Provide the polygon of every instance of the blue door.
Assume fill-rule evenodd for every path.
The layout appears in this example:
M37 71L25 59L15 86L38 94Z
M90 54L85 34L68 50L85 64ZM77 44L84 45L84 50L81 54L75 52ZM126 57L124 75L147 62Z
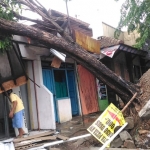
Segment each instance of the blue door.
M78 102L76 89L75 78L74 71L72 70L67 70L68 85L69 89L69 93L71 101L72 114L73 116L78 115L79 115Z
M58 121L57 106L56 105L56 97L54 85L53 72L52 70L46 69L42 69L43 77L43 82L46 87L50 90L53 95L54 104L55 114L55 119L57 123Z
M57 101L62 99L70 97L71 102L72 114L73 116L78 115L79 115L79 111L77 95L76 88L75 79L74 70L66 70L65 72L65 69L60 70L52 69L42 69L43 77L43 81L45 86L52 92L54 101L55 114L55 118L58 123L59 121L57 109ZM67 77L66 75L67 73ZM67 84L68 82L68 86Z

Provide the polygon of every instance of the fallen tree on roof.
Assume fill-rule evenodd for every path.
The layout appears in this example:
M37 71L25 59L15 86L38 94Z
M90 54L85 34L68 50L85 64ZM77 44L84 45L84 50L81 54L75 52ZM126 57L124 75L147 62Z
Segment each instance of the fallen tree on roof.
M138 85L134 84L130 82L126 81L109 69L92 55L87 51L85 50L75 42L69 34L65 32L63 28L56 22L60 20L62 21L63 19L63 24L67 23L67 18L61 17L55 17L50 15L49 11L48 11L36 0L28 1L30 0L16 0L14 1L18 3L24 5L29 9L34 12L38 13L42 18L42 20L36 20L21 16L21 15L17 13L12 10L13 16L19 19L31 21L37 24L37 26L36 27L24 25L24 24L17 23L16 21L12 21L1 18L0 19L0 28L2 32L3 30L3 34L7 33L15 35L26 36L38 42L39 42L49 48L53 48L68 55L90 71L90 72L94 74L95 77L99 79L113 90L125 103L137 92L136 100L134 104L135 108L143 107L149 99L150 97L149 91L145 90L140 90L142 89L140 88L145 89L145 84L144 83L146 78L146 83L150 85L150 80L144 75L141 79ZM9 7L8 5L4 3L0 3L1 7ZM60 33L61 37L57 37L56 33ZM137 113L140 109L136 110ZM134 115L136 115L137 116L138 115L134 113ZM55 34L54 33L55 30Z
M43 20L36 20L25 17L22 16L13 11L14 17L16 17L19 19L31 21L37 24L36 27L24 25L16 22L15 21L11 21L1 18L0 19L0 29L8 33L10 33L16 35L26 36L34 40L38 41L49 48L53 48L70 56L71 57L94 74L94 75L108 86L113 89L115 93L119 95L123 100L127 102L132 96L135 92L139 92L141 90L138 86L126 81L120 77L119 77L93 56L87 51L77 44L68 33L64 31L62 27L58 25L57 21L59 20L63 20L64 19L64 23L66 22L65 18L61 18L57 17L51 16L49 11L48 11L40 4L36 2L38 1L21 0L17 0L15 1L19 3L26 6L30 10L35 12L41 16ZM54 33L58 33L63 37L57 37L56 34L53 34L53 31L57 31Z

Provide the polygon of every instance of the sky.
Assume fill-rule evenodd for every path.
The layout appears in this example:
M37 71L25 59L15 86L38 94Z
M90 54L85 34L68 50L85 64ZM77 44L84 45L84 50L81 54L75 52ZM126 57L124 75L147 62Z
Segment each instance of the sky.
M120 10L122 3L126 0L119 0L119 2L117 2L114 0L72 0L68 2L69 15L73 17L75 17L90 24L90 26L93 30L93 37L96 38L99 36L102 36L103 32L102 31L102 22L104 22L114 27L117 27L120 17ZM39 0L40 3L48 9L53 9L66 14L66 5L64 0ZM34 14L33 18L37 17Z

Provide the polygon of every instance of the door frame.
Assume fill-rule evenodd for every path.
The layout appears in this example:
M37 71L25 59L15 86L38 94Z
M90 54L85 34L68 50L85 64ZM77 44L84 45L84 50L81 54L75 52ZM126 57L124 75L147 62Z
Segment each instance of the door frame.
M53 83L54 93L52 93L53 95L53 99L54 103L55 111L57 117L55 117L55 119L57 118L57 121L60 122L58 114L58 109L57 105L58 107L57 102L58 100L62 100L66 98L69 98L70 100L71 101L69 91L68 78L67 71L72 70L74 73L75 87L76 93L76 97L78 100L77 91L78 93L76 82L76 77L75 70L76 72L75 68L75 64L74 63L72 68L70 68L66 67L66 66L62 68L57 69L57 68L48 67L42 66L43 71L44 69L47 70L51 70L52 72L52 77ZM67 87L68 97L58 98L56 96L56 88L54 82L55 82L54 77L54 71L57 70L63 70L65 71L66 83ZM80 114L79 105L79 103L77 99L78 111L78 115ZM47 63L49 63L48 61ZM71 106L71 102L70 103Z

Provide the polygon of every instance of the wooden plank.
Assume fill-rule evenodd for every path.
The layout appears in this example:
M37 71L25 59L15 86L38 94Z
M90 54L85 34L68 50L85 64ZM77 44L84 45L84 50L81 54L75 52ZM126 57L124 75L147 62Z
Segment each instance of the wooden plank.
M5 90L6 91L15 87L25 84L27 81L25 76L22 76L16 79L16 86L13 80L10 80L3 83L2 85ZM5 92L1 89L0 89L0 93Z
M16 148L15 146L15 150L20 150L25 149L36 145L34 144L28 144L30 145L25 145L21 147Z
M56 136L45 136L47 137L42 137L33 139L31 140L25 141L22 143L16 143L14 144L15 148L27 145L34 143L35 143L47 140L56 140Z
M18 78L17 77L16 82L17 86L23 85L23 84L27 83L27 80L25 76L22 76Z
M39 147L45 145L43 144L30 144L30 145L17 148L14 149L17 150L27 150L31 148L34 148Z
M55 56L52 61L51 66L55 68L60 68L61 62L62 62L59 58Z
M23 143L14 143L15 148L16 148L28 145L32 144L36 142L41 142L41 140L30 140L28 141L23 141Z
M79 65L77 66L78 72L79 84L79 88L81 103L83 115L86 115L91 113L98 112L99 110L98 99L97 90L96 79L94 75L85 68L83 66Z
M36 138L33 140L38 140L36 141L41 140L41 141L48 140L56 140L56 136L49 136L45 137Z
M27 140L34 139L36 138L45 136L54 134L53 130L52 132L47 132L43 133L30 136L22 138L14 139L13 142L16 143Z
M55 136L59 139L65 140L64 141L69 139L69 137L66 137L58 134L58 135Z

